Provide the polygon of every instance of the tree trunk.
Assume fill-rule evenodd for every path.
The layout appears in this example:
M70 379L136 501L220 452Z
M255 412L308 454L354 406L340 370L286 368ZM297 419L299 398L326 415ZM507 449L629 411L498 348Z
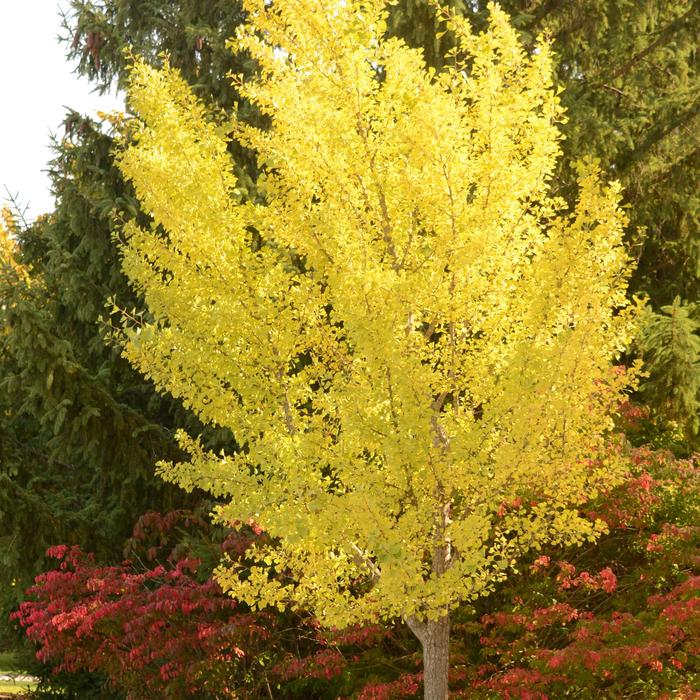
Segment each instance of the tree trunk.
M418 638L423 648L423 654L424 700L448 700L449 645L449 636L450 628L449 615L443 617L434 621L419 622L413 619L407 620L408 626Z

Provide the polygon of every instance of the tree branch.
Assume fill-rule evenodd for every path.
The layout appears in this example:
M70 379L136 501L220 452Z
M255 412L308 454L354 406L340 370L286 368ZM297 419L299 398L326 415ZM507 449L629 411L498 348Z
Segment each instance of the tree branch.
M655 40L644 49L635 54L624 64L617 69L609 76L612 81L625 74L638 63L660 46L672 38L673 34L684 25L686 19L691 16L693 12L697 10L699 4L696 0L686 12L674 20L663 29Z

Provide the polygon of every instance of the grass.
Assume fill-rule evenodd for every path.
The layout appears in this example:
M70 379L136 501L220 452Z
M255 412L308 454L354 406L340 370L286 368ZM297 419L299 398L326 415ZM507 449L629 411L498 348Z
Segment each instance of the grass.
M0 693L9 694L21 694L35 687L35 684L17 682L17 683L2 681L0 681Z
M0 652L0 675L25 672L21 664L20 658L16 653L9 651L4 652ZM9 694L21 694L34 687L35 684L24 682L0 681L0 693Z

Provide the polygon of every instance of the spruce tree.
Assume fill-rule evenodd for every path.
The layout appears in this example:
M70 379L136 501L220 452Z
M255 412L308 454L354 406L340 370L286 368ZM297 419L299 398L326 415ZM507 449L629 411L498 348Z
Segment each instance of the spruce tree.
M656 413L662 424L678 437L697 435L700 424L700 338L698 332L700 325L697 319L697 306L693 304L683 304L677 296L672 304L661 307L660 313L648 311L639 340L640 348L648 375L641 388L642 395L648 404L654 407Z
M120 350L108 341L104 319L109 315L111 301L139 313L140 301L129 289L120 271L115 239L125 220L147 221L130 188L113 164L115 138L128 138L128 120L117 116L98 121L70 111L66 117L63 136L55 142L50 172L56 210L30 224L7 220L3 255L4 273L0 275L0 559L3 565L2 584L12 603L44 564L43 553L48 545L63 542L79 544L105 561L120 560L122 544L136 519L146 510L176 507L193 499L154 476L156 459L180 454L173 439L173 426L197 425L196 420L175 401L160 396L120 358ZM69 57L77 62L77 72L103 90L121 86L126 68L125 48L151 57L156 64L164 50L214 112L222 106L231 107L237 99L226 73L232 69L248 71L245 61L236 62L223 43L242 19L239 5L228 2L73 2L66 18ZM229 437L222 431L208 433L212 445L223 444Z

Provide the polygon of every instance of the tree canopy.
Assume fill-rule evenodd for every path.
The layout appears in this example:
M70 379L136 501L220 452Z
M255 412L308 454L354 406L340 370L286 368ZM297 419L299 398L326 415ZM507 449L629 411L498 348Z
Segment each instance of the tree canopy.
M598 462L611 424L610 413L630 379L610 364L631 338L634 314L625 297L629 262L622 245L625 217L619 209L619 187L601 185L595 165L580 165L578 202L572 212L549 189L560 151L557 124L563 114L552 81L549 45L526 53L502 11L492 5L488 31L476 35L465 19L445 15L456 45L442 71L428 70L419 52L384 36L387 15L382 2L269 6L252 2L237 44L259 63L259 76L237 87L272 123L266 131L235 120L221 125L206 120L206 110L172 69L157 70L135 63L129 97L144 124L119 161L158 228L129 224L122 265L153 316L127 332L126 355L142 372L197 413L203 421L231 429L242 449L232 454L215 455L181 432L180 443L192 460L160 465L165 477L187 488L200 487L231 500L217 512L227 522L259 521L276 543L249 553L259 562L245 573L223 567L218 576L234 595L255 605L302 605L330 624L344 625L359 619L402 617L424 644L428 679L433 634L455 604L489 591L520 554L544 543L594 539L598 527L577 513L582 501L620 476L614 461ZM236 194L225 132L257 155L264 203L243 202ZM290 571L288 586L268 576L269 567Z

